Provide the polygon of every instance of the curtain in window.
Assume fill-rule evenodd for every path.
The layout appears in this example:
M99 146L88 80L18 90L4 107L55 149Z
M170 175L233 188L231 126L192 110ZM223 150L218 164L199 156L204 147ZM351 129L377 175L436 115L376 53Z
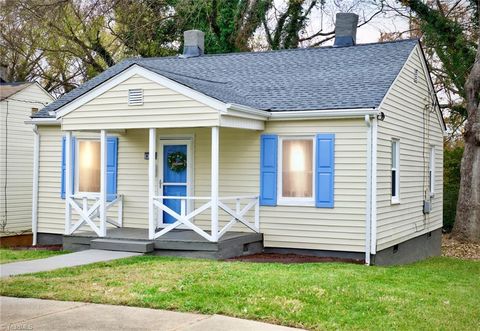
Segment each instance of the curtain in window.
M100 155L100 141L81 140L79 143L79 150L78 154L79 176L78 180L79 188L78 187L79 192L100 192L100 162L101 164Z
M313 197L313 185L312 181L313 171L312 167L313 161L313 141L309 139L310 140L284 140L282 147L282 197Z

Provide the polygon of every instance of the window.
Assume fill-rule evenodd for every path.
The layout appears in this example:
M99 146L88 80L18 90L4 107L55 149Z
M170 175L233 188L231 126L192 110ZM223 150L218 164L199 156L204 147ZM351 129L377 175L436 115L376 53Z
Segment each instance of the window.
M314 157L314 140L312 136L307 138L291 137L280 138L280 144L279 148L281 157L279 159L279 188L278 192L279 196L278 203L289 204L314 204Z
M77 167L76 165L77 173L77 192L100 192L100 165L101 161L100 140L84 140L78 140L77 157Z
M429 183L430 197L434 197L435 189L435 150L434 146L431 146L430 150L430 154L429 159L430 160L429 165Z
M399 159L400 155L399 150L399 140L392 140L391 147L391 161L392 159L391 168L391 189L392 203L399 203L399 194L400 176Z

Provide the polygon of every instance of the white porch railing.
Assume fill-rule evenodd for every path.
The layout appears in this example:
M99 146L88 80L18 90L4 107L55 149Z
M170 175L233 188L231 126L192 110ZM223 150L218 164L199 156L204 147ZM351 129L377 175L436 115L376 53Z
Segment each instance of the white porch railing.
M170 196L154 196L153 201L154 207L158 208L159 212L164 212L173 217L176 221L168 225L160 231L155 232L152 239L155 239L178 227L178 226L183 225L197 233L209 241L215 242L219 239L237 223L240 223L252 230L259 233L259 195L253 196L242 196L224 197L218 198L218 204L216 207L225 211L231 218L223 228L219 228L218 224L213 224L212 229L218 229L217 233L212 232L208 233L193 223L193 218L211 208L215 207L211 197L192 197ZM164 200L172 200L170 199L180 200L180 214L173 210L163 203ZM187 201L205 201L207 202L187 214ZM245 215L254 207L254 212L253 221L248 220ZM225 202L235 200L235 210L229 207ZM211 222L216 222L212 218ZM244 204L242 207L242 201Z
M86 224L100 237L104 237L106 233L102 233L102 229L106 229L106 224L103 224L99 219L98 226L95 219L100 218L100 194L78 194L76 195L72 195L66 196L67 202L72 209L72 213L74 211L78 214L78 218L76 222L72 224L73 215L70 212L70 220L66 227L65 232L68 236L72 234L84 224ZM123 195L117 194L115 199L106 203L105 208L106 217L105 222L113 225L116 227L123 227ZM106 214L112 206L117 205L117 218L113 219Z

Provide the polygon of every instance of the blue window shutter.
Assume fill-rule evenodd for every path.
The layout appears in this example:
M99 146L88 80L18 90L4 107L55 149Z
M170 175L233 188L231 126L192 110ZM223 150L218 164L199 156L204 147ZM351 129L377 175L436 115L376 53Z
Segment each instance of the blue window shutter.
M316 199L316 207L321 208L334 208L334 166L335 134L318 134L316 137Z
M62 146L61 167L61 198L65 200L65 183L66 167L66 163L65 146L66 138L64 135L62 138ZM75 172L75 158L76 152L75 154L76 141L75 137L72 137L72 142L71 140L72 145L71 149L72 157L72 163L71 167L72 171L72 186L71 184L72 190L72 195L74 192L74 186L75 180L74 182Z
M112 201L116 198L117 190L117 183L118 161L118 137L107 137L107 201Z
M62 138L62 147L61 166L61 198L64 199L65 199L65 178L66 168L65 157L66 159L65 150L65 145L66 139L64 135Z
M278 139L277 135L261 135L261 144L260 148L261 152L260 159L260 170L261 174L260 183L260 205L267 206L276 206L277 202L277 169Z

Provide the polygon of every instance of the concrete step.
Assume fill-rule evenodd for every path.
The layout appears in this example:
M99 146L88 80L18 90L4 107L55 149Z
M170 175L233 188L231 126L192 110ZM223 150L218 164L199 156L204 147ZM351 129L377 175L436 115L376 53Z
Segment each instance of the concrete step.
M110 239L93 239L90 243L90 249L97 249L104 250L119 251L134 252L147 253L154 251L154 245L153 241L136 241L132 240Z

